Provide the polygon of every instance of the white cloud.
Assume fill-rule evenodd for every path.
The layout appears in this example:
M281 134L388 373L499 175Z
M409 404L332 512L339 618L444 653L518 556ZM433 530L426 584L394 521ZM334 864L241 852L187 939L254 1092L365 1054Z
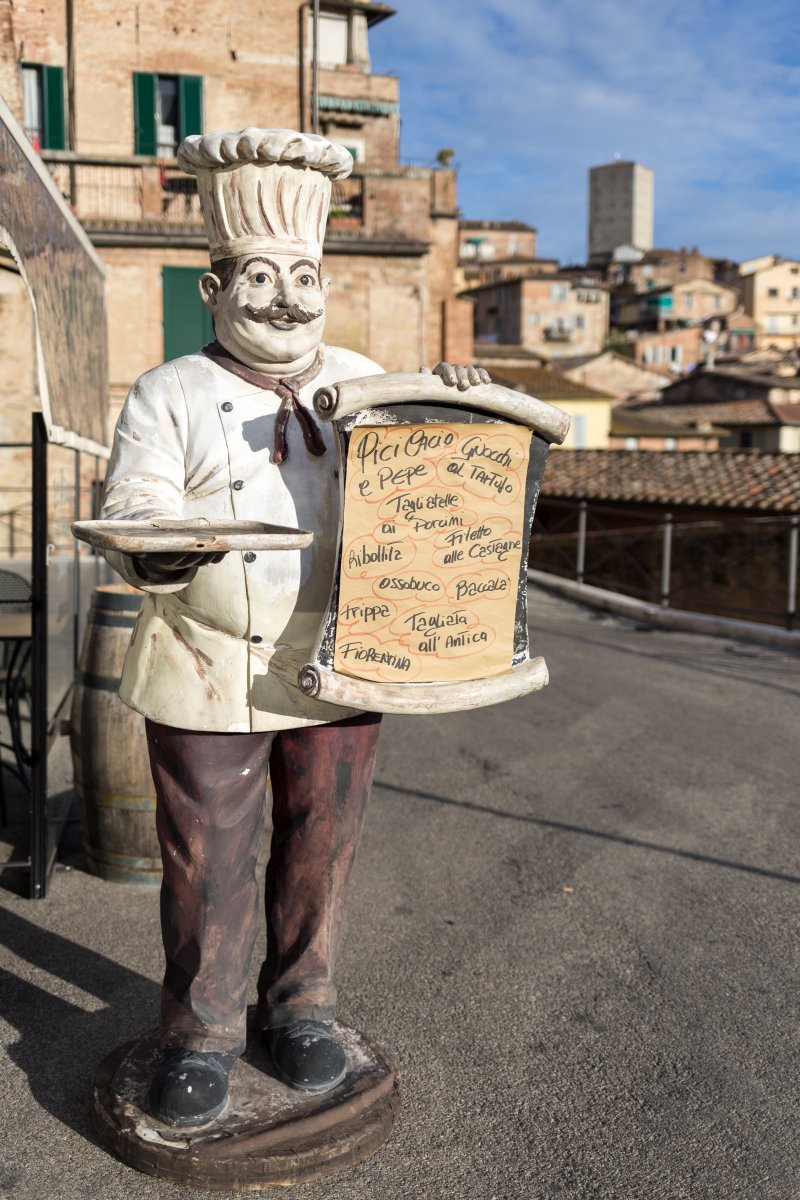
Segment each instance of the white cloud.
M461 165L460 200L470 217L522 218L539 227L541 252L575 260L585 255L586 173L590 165L610 160L614 153L646 163L656 171L656 241L660 244L698 244L709 253L744 257L762 251L800 254L800 232L795 199L800 170L797 130L800 125L800 13L786 0L686 0L668 5L645 0L487 0L479 5L450 0L399 0L397 16L373 33L374 69L395 69L400 76L404 157L431 159L440 146L454 146Z

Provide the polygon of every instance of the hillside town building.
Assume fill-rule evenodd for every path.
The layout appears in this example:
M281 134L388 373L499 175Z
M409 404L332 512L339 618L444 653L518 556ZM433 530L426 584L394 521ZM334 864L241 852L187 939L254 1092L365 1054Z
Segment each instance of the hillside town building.
M770 346L784 351L800 346L800 261L785 260L777 256L765 256L739 264L739 286L743 308L756 322L757 346Z
M604 346L608 335L609 299L607 288L592 281L583 282L570 275L558 273L539 273L522 278L481 285L460 294L474 303L474 335L476 343L495 343L518 346L553 359L562 357L598 353Z
M631 410L684 428L692 424L697 430L715 428L719 431L719 446L724 449L738 448L795 454L800 453L800 376L796 372L779 374L774 369L748 369L737 363L726 364L695 371L665 388L657 402L632 406Z

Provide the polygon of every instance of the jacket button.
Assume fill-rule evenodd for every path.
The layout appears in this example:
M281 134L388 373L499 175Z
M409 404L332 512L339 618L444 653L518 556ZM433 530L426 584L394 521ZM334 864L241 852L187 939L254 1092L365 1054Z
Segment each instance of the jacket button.
M246 563L253 563L256 559L256 554L253 552L246 552L243 557Z
M261 635L252 635L250 639L251 642L256 644L260 643L264 640Z
M227 413L233 411L233 404L230 402L226 402L221 405L222 411Z
M243 489L244 485L244 480L238 479L233 482L233 489L239 491Z

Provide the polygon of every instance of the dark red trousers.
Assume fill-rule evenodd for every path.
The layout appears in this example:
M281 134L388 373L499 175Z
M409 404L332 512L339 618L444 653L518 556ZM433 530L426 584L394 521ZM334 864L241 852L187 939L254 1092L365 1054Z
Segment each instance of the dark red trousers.
M301 1019L333 1020L336 998L333 970L343 931L349 879L362 828L373 771L381 715L365 714L339 722L275 733L221 734L182 730L146 720L148 744L157 797L157 827L164 869L161 896L161 920L166 963L161 1005L161 1044L208 1052L242 1053L246 1035L246 987L258 916L256 865L262 838L267 777L271 777L273 833L266 882L267 955L258 980L258 1027L266 1028Z

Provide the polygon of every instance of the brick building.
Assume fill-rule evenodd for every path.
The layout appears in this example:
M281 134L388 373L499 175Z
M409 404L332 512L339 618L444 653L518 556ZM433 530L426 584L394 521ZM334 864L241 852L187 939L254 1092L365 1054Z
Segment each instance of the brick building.
M518 346L526 350L541 353L548 358L594 354L604 347L608 335L609 303L608 289L599 284L559 273L541 273L527 277L478 286L462 294L474 302L474 333L476 341Z
M197 278L207 266L206 242L194 180L183 176L174 163L177 143L189 133L254 125L311 129L312 90L310 6L300 0L244 1L232 7L217 0L174 0L167 6L149 0L118 6L107 0L55 0L46 7L31 0L0 0L0 91L42 155L106 264L112 414L136 375L169 357L195 349L210 336L210 322L197 294ZM325 269L334 282L326 338L371 356L389 369L414 369L442 358L471 360L471 310L452 296L459 247L455 172L398 165L399 95L396 77L371 74L369 44L373 32L394 10L376 0L323 0L321 7L318 96L321 132L347 145L356 161L353 177L335 185L325 255Z

